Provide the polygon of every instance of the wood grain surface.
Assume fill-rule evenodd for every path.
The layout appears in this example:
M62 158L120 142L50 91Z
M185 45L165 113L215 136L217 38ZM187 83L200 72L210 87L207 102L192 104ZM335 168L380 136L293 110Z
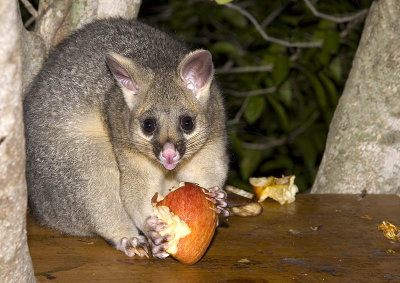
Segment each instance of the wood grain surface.
M196 265L186 266L169 257L165 260L153 259L130 258L108 246L103 239L71 237L41 227L28 216L28 240L36 277L39 282L400 282L400 243L386 239L377 227L384 219L400 227L400 197L393 195L368 195L360 200L356 195L317 195L303 194L297 196L296 201L289 205L282 205L268 200L263 203L264 211L262 215L255 217L231 217L219 227L210 248L202 259Z

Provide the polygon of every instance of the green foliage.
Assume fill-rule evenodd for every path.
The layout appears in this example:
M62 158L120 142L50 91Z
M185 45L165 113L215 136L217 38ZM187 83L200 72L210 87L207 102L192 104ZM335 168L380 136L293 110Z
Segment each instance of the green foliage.
M209 50L214 54L236 55L238 54L238 50L237 49L232 43L225 41L218 41L210 46Z
M302 1L280 0L261 0L239 1L219 0L213 1L156 0L144 2L139 16L145 20L172 31L195 48L208 48L212 53L216 69L227 65L232 67L263 66L272 64L271 71L225 74L216 74L226 93L252 91L262 89L276 88L276 92L264 93L246 98L226 94L228 118L233 119L243 104L247 103L242 116L238 123L229 124L230 146L232 153L232 162L228 183L248 189L248 177L253 176L295 174L297 183L301 191L307 190L312 184L323 153L330 122L347 77L363 26L363 20L341 24L315 17ZM268 35L291 42L305 42L324 40L321 48L288 48L278 44L265 41L247 18L238 12L221 4L230 2L245 9L261 24ZM319 11L326 14L338 16L356 12L369 6L373 0L361 0L355 1L339 0L337 1L320 1L315 4ZM268 23L264 22L277 9L282 10Z
M215 0L216 3L221 5L224 4L234 1L232 0Z
M290 63L289 58L286 54L284 55L279 55L274 58L274 66L272 72L272 77L276 86L282 83L287 77L289 73L290 69Z
M246 106L245 110L244 115L249 124L252 124L258 120L262 114L266 106L265 99L259 96L255 96L250 98L248 103Z
M239 165L241 176L243 180L247 180L257 168L262 160L262 155L260 155L260 152L256 150L246 149L241 152L241 159Z

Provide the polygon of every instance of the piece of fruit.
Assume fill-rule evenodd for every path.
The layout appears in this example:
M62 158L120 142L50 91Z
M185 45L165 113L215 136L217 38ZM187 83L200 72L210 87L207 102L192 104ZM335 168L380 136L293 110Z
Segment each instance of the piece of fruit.
M298 187L294 183L295 175L291 175L289 176L282 176L282 178L270 177L250 178L249 182L252 186L257 200L260 202L264 201L268 197L269 197L277 201L281 204L290 203L295 200L295 196L298 191Z
M231 215L246 217L251 216L257 216L261 214L263 210L262 205L252 198L254 195L241 189L228 185L224 188L227 194L226 203L227 201L227 208Z
M173 190L164 198L157 194L153 197L152 201L155 215L169 225L159 233L162 235L169 234L172 238L168 243L169 246L167 252L184 264L194 264L204 255L213 237L216 228L218 215L217 216L215 205L208 199L207 190L195 184L186 182L178 188Z
M384 236L389 239L395 241L400 241L400 227L397 226L393 224L388 221L384 221L379 225L378 226L378 230L383 231Z

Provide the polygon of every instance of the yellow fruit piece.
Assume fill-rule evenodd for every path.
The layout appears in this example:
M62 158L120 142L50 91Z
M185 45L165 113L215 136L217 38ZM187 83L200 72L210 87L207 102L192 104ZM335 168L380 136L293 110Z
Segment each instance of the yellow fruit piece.
M277 178L272 176L268 177L263 177L257 178L253 177L248 180L252 186L257 200L260 202L264 201L265 199L269 197L277 201L282 205L286 203L290 203L295 200L295 196L298 191L298 187L294 183L295 175L288 176L282 176L282 178Z
M389 239L395 241L400 241L400 227L398 227L388 221L384 221L379 225L378 226L378 230L383 231L384 236Z

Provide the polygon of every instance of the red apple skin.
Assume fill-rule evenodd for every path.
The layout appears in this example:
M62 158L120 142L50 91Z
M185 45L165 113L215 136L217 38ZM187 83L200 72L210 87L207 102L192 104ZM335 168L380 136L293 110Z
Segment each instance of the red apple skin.
M215 211L209 208L215 208L214 204L206 198L208 197L203 191L205 189L193 183L185 182L185 185L171 192L161 201L157 203L157 206L166 206L176 215L190 227L191 233L185 237L179 240L177 253L172 256L181 262L190 265L196 263L205 253L213 237L216 228L218 215Z

